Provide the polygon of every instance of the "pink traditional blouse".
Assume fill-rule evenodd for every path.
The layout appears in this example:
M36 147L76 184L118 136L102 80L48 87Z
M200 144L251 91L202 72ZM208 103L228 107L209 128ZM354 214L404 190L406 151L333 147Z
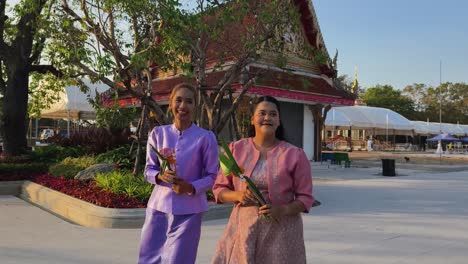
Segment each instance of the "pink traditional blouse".
M308 212L315 200L312 194L312 179L310 163L303 150L282 140L277 146L267 152L267 171L268 197L272 204L281 205L287 204L295 200L301 201L307 209L303 212ZM255 146L252 138L245 138L230 144L230 148L237 163L244 168L244 175L250 177L260 157L260 153ZM225 176L220 169L213 188L213 192L216 200L220 204L219 197L220 192L224 190L245 190L245 184L238 178L230 175Z

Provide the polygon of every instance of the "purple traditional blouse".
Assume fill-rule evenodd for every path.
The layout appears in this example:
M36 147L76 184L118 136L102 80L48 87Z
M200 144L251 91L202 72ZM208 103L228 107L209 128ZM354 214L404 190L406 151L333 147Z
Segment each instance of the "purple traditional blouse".
M209 210L205 192L211 188L213 184L219 169L218 152L218 148L215 136L212 132L201 128L192 123L190 127L184 131L180 131L173 125L159 126L154 128L150 134L148 140L145 174L146 180L155 185L151 196L148 202L148 207L162 212L177 215L199 213ZM188 182L193 184L195 190L194 194L177 194L172 190L171 185L160 181L156 181L156 176L160 170L160 165L157 156L151 149L150 144L159 150L166 148L174 149L175 153L177 172L177 176Z

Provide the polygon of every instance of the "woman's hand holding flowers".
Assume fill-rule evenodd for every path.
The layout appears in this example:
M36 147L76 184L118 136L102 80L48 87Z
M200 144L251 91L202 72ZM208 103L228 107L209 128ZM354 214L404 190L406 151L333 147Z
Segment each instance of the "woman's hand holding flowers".
M158 179L164 182L169 184L173 184L175 180L177 178L174 171L170 170L165 170L163 173L158 175Z
M293 215L301 214L300 213L305 211L305 209L306 209L304 205L301 201L296 200L288 204L282 205L280 205L266 204L260 207L259 210L259 215L271 216L274 219L278 219L282 216Z
M287 214L287 209L285 206L281 205L265 204L259 208L259 215L264 215L272 217L274 219L278 219L282 216Z
M178 194L192 194L194 193L194 189L193 185L185 181L184 179L176 177L173 182L172 187L173 191Z
M247 189L244 191L237 191L237 199L240 204L244 206L248 206L257 205L257 200L254 195L249 188L245 188Z
M175 193L180 194L192 194L194 193L194 189L193 185L187 182L183 179L176 176L176 172L169 170L165 170L163 174L158 174L158 179L164 182L172 185L172 188Z

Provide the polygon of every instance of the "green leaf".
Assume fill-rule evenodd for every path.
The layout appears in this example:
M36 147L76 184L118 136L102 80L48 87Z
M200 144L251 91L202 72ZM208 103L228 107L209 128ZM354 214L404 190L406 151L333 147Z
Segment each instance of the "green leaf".
M241 171L241 170L234 158L233 155L228 146L224 140L221 140L221 144L223 149L227 156L230 162L230 166L232 173L233 173L238 176L243 173Z
M266 201L256 185L252 182L250 178L246 177L244 177L247 183L249 188L252 192L260 204L261 205L267 204L266 203Z
M220 165L224 175L227 176L232 173L233 173L232 168L232 163L229 159L228 157L223 154L221 154L219 155ZM238 176L240 175L235 175Z

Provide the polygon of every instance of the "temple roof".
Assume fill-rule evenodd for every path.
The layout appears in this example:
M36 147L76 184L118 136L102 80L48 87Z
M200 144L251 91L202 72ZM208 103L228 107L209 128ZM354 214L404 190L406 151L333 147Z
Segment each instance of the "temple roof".
M266 94L285 99L293 100L304 103L322 103L338 105L353 105L355 99L349 94L336 88L332 82L332 78L336 77L336 69L333 69L330 58L323 39L313 5L311 0L294 0L300 13L300 19L304 38L313 48L321 51L327 58L327 62L318 66L312 71L305 69L298 71L285 71L274 67L268 67L265 62L259 63L270 68L258 78L253 86L249 89L248 94ZM172 87L181 82L187 82L195 84L195 80L180 76L175 75L167 78L153 80L153 97L158 101L167 101ZM224 76L225 71L221 70L216 72L207 73L207 87L215 87L217 83ZM210 65L216 63L216 56L212 49L216 49L216 43L210 43L207 53L208 62L207 69L211 68ZM121 105L139 104L139 100L133 98L124 92L119 95ZM231 43L240 32L239 27L234 26L226 29L230 33L226 35ZM240 89L242 81L238 80L233 82L232 88L236 89ZM251 74L255 74L259 68L252 65L248 67ZM235 62L235 53L223 61Z

